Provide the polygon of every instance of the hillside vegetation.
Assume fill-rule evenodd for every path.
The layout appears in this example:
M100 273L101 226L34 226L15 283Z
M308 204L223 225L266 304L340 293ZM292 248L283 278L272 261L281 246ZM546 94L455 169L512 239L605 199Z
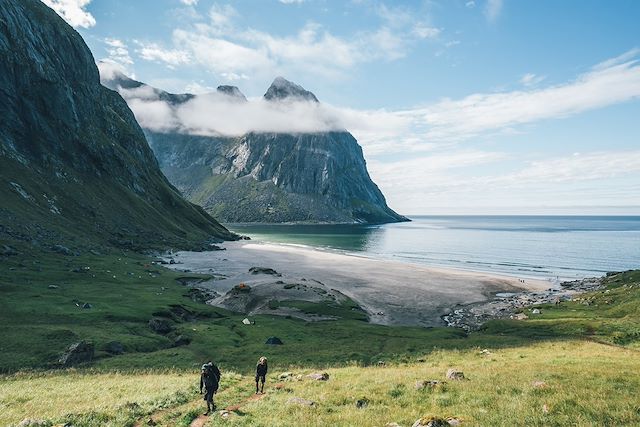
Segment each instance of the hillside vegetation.
M279 390L270 388L264 399L248 402L224 422L240 425L381 425L393 421L409 426L420 416L430 415L459 417L468 425L506 424L527 425L632 425L640 422L640 409L634 394L640 384L637 350L640 345L640 270L608 276L607 288L556 306L543 306L541 315L526 321L504 320L488 322L481 331L469 334L459 329L390 327L369 324L351 310L353 302L333 307L310 304L298 307L308 312L340 314L341 320L311 323L274 316L256 316L256 325L242 325L243 316L206 305L183 283L185 275L165 269L146 256L120 252L99 256L68 256L56 254L36 254L5 257L0 265L0 290L5 308L0 313L0 366L6 374L0 382L0 424L16 423L28 416L57 422L74 419L74 425L130 425L164 407L171 408L157 417L165 425L187 425L203 407L196 392L198 365L210 358L219 364L226 376L219 398L221 407L241 403L252 394L252 377L228 372L250 373L259 355L268 356L272 372L270 380L272 387L277 373L285 371L303 374L320 369L330 373L329 382L289 381ZM84 339L96 344L95 359L72 370L48 370L59 367L58 358L70 344ZM469 381L448 383L431 391L415 391L415 380L443 380L448 367L463 370ZM151 318L167 318L173 330L161 335L148 328ZM315 408L302 408L285 403L292 396L316 401ZM114 355L105 351L112 340L122 342L124 354ZM284 346L264 345L270 335L283 339ZM357 409L354 402L367 399L368 407ZM532 385L535 380L546 383L538 388ZM222 420L214 417L208 421L214 425ZM188 339L177 345L180 336ZM86 301L92 308L81 308Z

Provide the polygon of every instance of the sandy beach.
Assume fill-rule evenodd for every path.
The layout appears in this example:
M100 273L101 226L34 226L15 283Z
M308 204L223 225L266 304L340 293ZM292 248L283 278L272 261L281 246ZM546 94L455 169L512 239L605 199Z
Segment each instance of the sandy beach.
M307 247L261 243L249 241L223 243L224 251L199 252L177 252L170 256L176 263L168 267L213 275L215 279L203 282L199 286L223 295L241 282L256 289L285 283L316 284L346 295L358 302L369 314L371 323L390 325L442 326L441 316L457 305L470 304L490 300L496 292L539 291L548 289L553 285L546 281L509 277L476 272L431 267L388 260L381 260L349 254L318 250ZM275 269L281 276L248 273L251 267L261 267Z

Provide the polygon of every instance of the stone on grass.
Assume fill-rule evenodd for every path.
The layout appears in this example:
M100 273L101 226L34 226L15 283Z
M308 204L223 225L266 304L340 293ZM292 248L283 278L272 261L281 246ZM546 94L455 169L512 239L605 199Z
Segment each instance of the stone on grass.
M444 386L447 383L442 381L436 380L418 380L420 381L416 381L415 386L416 390L435 389L435 388Z
M85 362L91 361L94 356L94 345L84 340L70 345L66 352L62 354L59 359L59 363L66 367Z
M316 403L313 401L297 397L292 397L287 400L287 404L292 404L311 407L316 406Z
M448 427L451 425L444 419L439 417L433 416L426 416L416 420L412 427Z
M190 344L192 340L191 338L183 335L179 335L174 341L173 345L176 347L180 346L184 346Z
M162 334L166 334L172 331L173 327L169 320L160 318L152 318L148 323L149 328L157 333Z
M365 396L364 398L358 399L356 402L356 408L361 409L362 409L368 406L369 402L369 398L368 400Z
M124 353L124 348L121 342L117 341L112 341L108 343L107 342L105 350L109 353L115 355L119 355Z
M540 380L536 380L532 382L532 387L535 388L539 389L546 388L547 386L546 382Z
M541 314L541 310L539 309L533 309L532 312L532 314Z
M279 379L283 380L288 379L293 376L293 373L291 372L285 372L279 375Z
M463 372L455 369L448 369L446 374L446 378L451 380L455 380L459 381L465 379L465 376Z
M306 376L307 378L319 381L327 381L329 378L329 374L325 372L321 372L323 373L313 373L309 374Z
M283 345L283 342L278 337L272 336L273 337L269 337L266 341L265 344L270 345Z
M18 425L17 423L17 427L44 427L49 425L45 420L29 418L24 418Z
M528 319L528 316L524 313L518 313L516 314L511 316L512 319L517 320L524 320Z

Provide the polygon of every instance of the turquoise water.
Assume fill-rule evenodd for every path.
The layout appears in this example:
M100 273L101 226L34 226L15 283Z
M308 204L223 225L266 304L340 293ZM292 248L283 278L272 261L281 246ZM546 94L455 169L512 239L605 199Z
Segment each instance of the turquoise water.
M251 236L255 240L275 243L303 245L323 249L358 253L376 258L392 259L415 263L526 277L571 279L602 275L606 272L640 268L640 217L634 216L414 216L412 222L371 226L353 225L228 225L233 231Z

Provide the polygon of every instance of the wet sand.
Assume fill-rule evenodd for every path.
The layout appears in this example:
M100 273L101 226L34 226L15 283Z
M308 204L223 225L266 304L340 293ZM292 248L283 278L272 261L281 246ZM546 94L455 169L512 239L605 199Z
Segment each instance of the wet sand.
M526 279L523 284L519 278L459 270L431 267L389 260L380 260L367 257L296 246L240 241L223 243L224 251L200 252L177 252L170 256L179 264L168 266L175 269L214 275L215 279L198 285L223 294L240 283L247 283L253 287L270 284L278 280L305 283L316 280L330 289L335 289L358 302L369 314L371 323L396 325L444 326L441 316L457 304L469 304L490 300L496 292L541 291L549 288L553 285L548 281ZM267 275L252 275L247 271L253 266L271 268L283 275L278 277Z

